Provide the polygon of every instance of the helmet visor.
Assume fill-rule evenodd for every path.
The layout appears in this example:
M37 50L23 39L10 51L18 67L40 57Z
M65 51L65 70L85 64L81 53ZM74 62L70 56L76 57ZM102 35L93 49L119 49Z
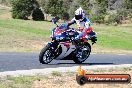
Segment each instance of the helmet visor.
M82 19L82 15L75 15L75 19L77 20Z

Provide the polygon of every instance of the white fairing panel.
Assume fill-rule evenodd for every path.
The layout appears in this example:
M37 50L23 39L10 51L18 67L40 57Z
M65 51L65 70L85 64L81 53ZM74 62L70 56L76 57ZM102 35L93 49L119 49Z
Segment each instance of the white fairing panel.
M57 60L61 60L65 57L69 55L70 53L76 49L75 45L71 45L68 47L67 47L62 43L60 43L60 44L62 48L62 53L55 59Z
M64 56L65 58L67 56L76 49L75 45L71 45L69 49Z
M60 44L62 48L62 52L56 59L56 60L60 60L60 59L64 58L64 56L67 50L67 47L62 44Z

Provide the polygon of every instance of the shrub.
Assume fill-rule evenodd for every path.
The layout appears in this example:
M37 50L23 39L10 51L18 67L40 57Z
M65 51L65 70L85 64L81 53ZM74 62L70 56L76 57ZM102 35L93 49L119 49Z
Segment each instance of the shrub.
M32 15L32 19L36 21L43 21L44 19L44 15L42 11L40 10L42 9L37 8L35 10L34 8Z
M63 20L69 20L70 16L69 17L69 13L65 12L62 14Z
M112 23L120 24L125 20L130 20L131 18L131 11L127 10L123 9L125 10L120 10L115 13L114 13L107 15L106 15L105 19L105 23L108 24L114 24Z
M94 16L90 16L90 20L93 22L98 23L103 23L104 17L95 15Z
M36 0L13 0L11 1L12 7L12 17L15 19L24 19L24 20L28 19L28 18L31 14L34 8L39 7L39 6Z

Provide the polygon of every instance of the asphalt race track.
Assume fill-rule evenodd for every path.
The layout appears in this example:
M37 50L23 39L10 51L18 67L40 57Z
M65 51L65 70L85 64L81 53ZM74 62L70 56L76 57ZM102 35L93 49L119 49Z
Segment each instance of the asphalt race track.
M51 68L62 67L66 67L77 66L77 64L76 64L71 60L54 60L49 64L47 65L39 63L38 57L39 53L0 53L0 72L8 71L23 70L38 69ZM132 64L132 55L124 55L120 54L122 55L116 54L91 54L90 56L82 65L88 66L91 65L89 66L96 65L115 65L128 64Z

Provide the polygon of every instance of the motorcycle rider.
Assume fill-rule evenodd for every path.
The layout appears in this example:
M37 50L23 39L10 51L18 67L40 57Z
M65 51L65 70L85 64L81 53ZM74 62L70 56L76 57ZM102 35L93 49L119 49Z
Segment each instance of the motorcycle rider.
M96 43L97 39L96 38L96 33L93 31L92 30L91 23L89 19L85 16L85 14L84 10L80 7L75 11L75 16L70 22L69 21L67 25L69 26L75 23L76 23L80 31L79 35L76 37L74 38L77 40L81 38L85 41L87 41L84 37L87 35L91 36L88 38L94 43Z

